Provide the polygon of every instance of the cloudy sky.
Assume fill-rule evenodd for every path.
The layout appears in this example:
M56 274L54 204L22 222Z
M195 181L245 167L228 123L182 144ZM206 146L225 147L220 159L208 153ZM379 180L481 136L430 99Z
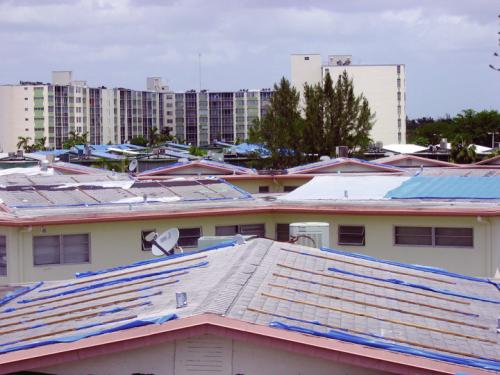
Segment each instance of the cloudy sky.
M327 0L321 1L283 0L84 0L80 1L48 0L0 0L0 83L15 83L21 80L50 81L51 70L72 70L74 79L88 80L89 85L143 89L146 76L162 76L172 89L180 91L199 87L198 60L201 53L202 87L212 90L271 87L281 76L290 76L289 54L294 53L321 53L325 59L328 54L352 54L354 63L369 64L404 63L407 71L407 112L409 117L453 115L465 108L500 110L500 73L487 68L490 63L500 66L500 58L493 57L493 52L499 52L498 42L500 23L498 2L493 0Z

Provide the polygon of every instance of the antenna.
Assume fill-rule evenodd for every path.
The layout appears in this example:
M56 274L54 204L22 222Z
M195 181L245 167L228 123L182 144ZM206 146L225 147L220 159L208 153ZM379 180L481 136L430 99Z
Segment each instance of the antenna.
M137 168L138 167L138 163L137 159L133 159L130 163L128 167L129 172L133 173Z
M198 52L198 56L199 70L199 90L201 93L202 85L202 78L201 61L201 54L202 53Z
M171 228L159 235L155 232L151 232L145 237L146 241L151 242L153 246L152 247L152 251L153 255L158 256L163 256L161 255L169 256L173 254L176 248L180 249L181 254L183 252L181 247L176 246L179 237L179 230L176 228Z

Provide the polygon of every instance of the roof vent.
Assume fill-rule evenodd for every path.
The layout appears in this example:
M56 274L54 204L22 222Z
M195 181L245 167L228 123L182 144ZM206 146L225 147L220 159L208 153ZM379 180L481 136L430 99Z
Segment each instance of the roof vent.
M176 307L178 308L182 308L187 306L187 293L185 292L176 292Z
M40 169L41 171L46 172L47 172L49 164L49 161L47 160L42 160L41 162Z

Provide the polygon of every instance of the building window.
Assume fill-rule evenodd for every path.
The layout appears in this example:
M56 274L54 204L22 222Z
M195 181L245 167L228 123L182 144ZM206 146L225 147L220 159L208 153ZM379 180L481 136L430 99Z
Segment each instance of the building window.
M397 88L400 89L401 87L401 80L399 77L397 80Z
M26 98L25 96L24 100L28 100L27 96Z
M6 236L0 236L0 276L7 276L7 261L6 242Z
M254 235L260 237L265 237L265 224L248 224L244 225L240 225L220 226L216 226L216 236L231 236L236 234L249 235Z
M348 245L365 246L365 226L351 226L339 225L338 230L338 245Z
M89 263L90 261L90 238L89 234L78 234L74 235L63 235L41 236L33 236L33 249L34 265L66 264Z
M470 247L473 247L473 228L443 228L437 227L434 231L435 246Z
M148 235L153 232L155 232L155 229L151 229L153 230L143 230L141 233L141 250L144 251L151 251L152 249L152 242L146 240L147 235Z
M305 58L304 56L304 60L308 61L309 60L309 56L306 56Z
M276 240L282 242L288 242L290 238L289 224L278 224L280 223L276 224Z
M298 186L284 186L284 187L283 191L286 192L290 192L294 191L297 187Z
M400 74L401 72L401 66L399 65L397 65L397 74Z
M179 229L179 236L178 245L182 247L196 247L198 244L198 240L201 236L201 228L183 228Z
M259 193L269 193L269 186L259 186Z
M432 246L432 227L408 227L397 226L395 229L395 245L423 245Z
M473 228L461 228L439 227L395 227L395 245L418 245L425 246L448 247L473 247Z

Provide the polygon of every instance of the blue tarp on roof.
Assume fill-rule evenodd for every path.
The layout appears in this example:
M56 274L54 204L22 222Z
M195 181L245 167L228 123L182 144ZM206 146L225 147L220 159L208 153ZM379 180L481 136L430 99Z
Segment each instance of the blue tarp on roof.
M242 155L246 155L252 153L257 153L261 155L262 156L269 156L269 152L264 146L256 144L244 143L240 143L242 144L236 145L234 149L236 153Z
M416 176L404 182L401 186L400 186L388 192L384 198L399 199L416 199L420 198L435 199L500 199L500 177L490 176L492 177L481 177L471 176L467 177L461 176Z

